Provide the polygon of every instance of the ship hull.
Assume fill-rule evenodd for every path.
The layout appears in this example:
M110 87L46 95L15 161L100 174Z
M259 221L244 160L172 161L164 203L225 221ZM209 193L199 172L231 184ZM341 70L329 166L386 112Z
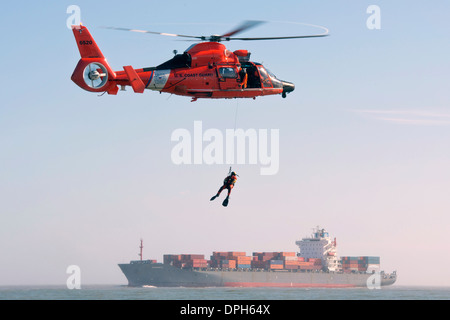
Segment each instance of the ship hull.
M202 270L188 269L182 269L165 264L159 263L132 263L128 264L119 264L119 266L126 277L128 281L128 286L142 286L146 285L160 287L281 287L318 288L334 288L367 287L372 284L375 286L384 286L393 284L396 280L395 276L386 276L378 274L374 275L366 273L344 273L310 272L303 272L299 270L273 270L235 269L231 270L207 269Z

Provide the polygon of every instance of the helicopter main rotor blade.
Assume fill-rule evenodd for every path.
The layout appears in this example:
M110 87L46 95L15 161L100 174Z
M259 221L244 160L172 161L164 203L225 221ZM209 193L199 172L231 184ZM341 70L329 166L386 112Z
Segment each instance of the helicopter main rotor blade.
M227 41L234 40L250 41L257 40L279 40L292 39L313 38L320 37L324 37L329 35L329 31L326 27L304 23L293 23L296 24L304 25L308 26L323 29L324 33L312 35L287 36L267 37L255 37L237 38L229 37L223 39Z
M244 21L240 26L229 32L223 35L201 36L195 36L179 34L175 34L158 32L152 31L135 29L115 27L103 27L107 29L125 31L152 34L159 35L175 37L181 37L185 38L198 39L204 41L220 41L225 38L226 39L231 36L245 31L246 30L253 28L261 24L266 22L262 21L256 21L251 20L247 21Z
M235 40L249 41L258 40L276 40L291 39L310 38L321 37L325 37L329 35L330 34L320 34L318 35L314 35L296 36L276 37L268 37L248 38L225 38L224 40L228 41Z
M192 38L197 39L204 40L207 38L200 36L194 36L178 34L165 33L150 31L146 30L132 29L127 28L109 27L105 27L103 28L109 29L116 30L133 32L142 33L154 34L159 35L175 37L179 37Z
M323 29L325 32L321 34L312 35L290 36L268 37L230 37L236 34L241 33L247 30L255 27L261 24L265 23L265 21L251 20L247 20L233 30L223 35L197 36L178 34L166 33L144 30L124 28L114 27L103 27L108 29L141 33L160 35L166 36L187 38L199 40L204 41L210 41L217 42L235 40L247 41L262 40L273 40L296 39L307 38L324 37L329 35L329 32L327 28L320 26L305 24L306 25ZM195 41L193 40L184 40L187 41Z
M239 26L233 30L221 36L221 38L227 38L239 33L240 33L255 27L261 24L265 23L265 21L252 20L249 20L245 21Z

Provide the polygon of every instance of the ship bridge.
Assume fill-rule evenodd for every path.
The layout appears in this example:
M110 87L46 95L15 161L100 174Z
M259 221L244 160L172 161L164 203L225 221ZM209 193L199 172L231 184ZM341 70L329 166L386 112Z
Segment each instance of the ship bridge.
M318 226L318 227L313 230L313 234L309 237L302 238L302 240L295 241L297 246L298 244L300 251L299 256L308 259L322 259L322 265L325 270L332 271L339 271L341 268L339 260L337 257L336 240L330 237L328 232Z

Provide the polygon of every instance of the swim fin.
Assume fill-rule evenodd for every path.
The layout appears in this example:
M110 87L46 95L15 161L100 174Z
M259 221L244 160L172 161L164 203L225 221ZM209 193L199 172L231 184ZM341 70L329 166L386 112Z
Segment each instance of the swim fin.
M225 208L226 207L228 206L229 198L230 197L226 197L222 204Z

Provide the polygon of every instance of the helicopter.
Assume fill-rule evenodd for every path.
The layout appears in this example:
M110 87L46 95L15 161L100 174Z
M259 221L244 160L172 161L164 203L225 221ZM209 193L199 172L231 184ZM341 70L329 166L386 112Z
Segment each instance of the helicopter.
M131 86L135 93L143 93L145 89L177 95L191 97L193 102L200 98L220 99L243 98L255 98L259 96L276 95L280 94L284 98L295 89L295 85L291 82L280 80L271 72L260 63L250 61L251 53L247 50L239 50L231 51L221 42L235 40L249 41L258 40L276 40L324 37L328 35L328 29L321 27L327 31L321 34L277 37L243 38L235 35L263 23L263 21L244 21L240 26L222 35L198 36L165 33L142 30L110 27L106 28L110 29L193 39L197 41L180 54L174 49L174 57L158 66L136 69L129 65L118 71L113 71L88 29L82 25L73 25L72 29L81 57L71 77L72 81L86 91L114 95L118 94L119 86L123 92L127 86Z

